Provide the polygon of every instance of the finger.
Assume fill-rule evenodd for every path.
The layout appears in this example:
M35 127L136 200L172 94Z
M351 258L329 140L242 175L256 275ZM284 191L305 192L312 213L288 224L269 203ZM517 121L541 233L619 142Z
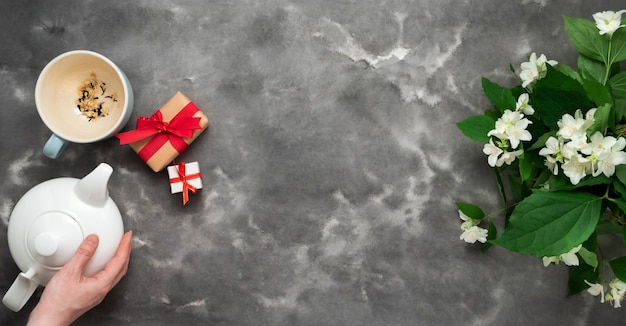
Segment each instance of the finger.
M65 266L64 268L72 272L77 273L82 276L83 271L85 266L93 256L97 248L99 243L99 237L95 234L90 234L86 237L85 237L75 253Z
M96 278L108 282L113 286L118 283L125 274L127 270L130 258L132 234L132 230L123 235L117 250L114 256L107 264L102 271L93 276Z
M126 273L128 268L130 257L131 248L132 232L128 231L122 238L119 245L115 255L107 264L101 274L95 277L101 277L110 283L111 287L117 284Z

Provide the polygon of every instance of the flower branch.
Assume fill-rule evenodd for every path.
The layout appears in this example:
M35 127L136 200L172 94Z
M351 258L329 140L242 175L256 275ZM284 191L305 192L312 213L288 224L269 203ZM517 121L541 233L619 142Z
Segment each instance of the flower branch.
M521 64L517 76L520 84L508 89L483 77L482 88L493 107L456 124L467 137L483 144L482 152L487 156L486 163L493 168L504 205L502 209L487 215L479 207L469 203L457 203L462 222L460 239L466 242L500 246L515 252L539 257L545 266L562 263L570 269L568 282L571 295L584 291L601 297L601 302L610 301L615 308L620 307L626 291L626 257L605 257L596 239L610 232L623 237L626 207L626 96L626 72L620 71L620 62L626 60L626 32L621 17L625 10L615 12L607 11L593 14L594 22L587 19L563 17L567 33L579 56L577 69L533 53ZM504 212L505 217L504 230L500 235L491 219Z

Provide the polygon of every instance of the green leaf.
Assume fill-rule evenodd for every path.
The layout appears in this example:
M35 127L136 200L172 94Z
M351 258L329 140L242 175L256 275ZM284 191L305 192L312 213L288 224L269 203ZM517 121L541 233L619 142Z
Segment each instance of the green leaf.
M616 277L625 282L626 282L626 257L621 257L609 261L609 264L614 273Z
M562 63L560 63L555 67L558 71L574 80L575 80L581 84L582 84L582 82L581 75L569 66Z
M610 62L609 67L613 63L621 61L626 60L626 32L623 27L614 32L611 40Z
M533 88L534 89L537 87L541 88L545 88L563 90L570 92L578 93L581 95L585 95L585 90L580 79L581 78L576 79L569 75L562 72L561 70L550 65L546 65L546 76L543 78L538 80Z
M579 18L574 18L565 16L564 21L566 30L572 44L578 52L592 59L607 63L605 59L608 54L608 39L600 34L597 28L593 22L587 19Z
M626 99L626 72L621 72L616 74L609 79L608 85L611 92L614 98L621 99Z
M514 74L512 75L517 75L516 71L514 67L511 63L509 63L509 67L510 71Z
M530 101L538 114L546 126L553 130L557 129L556 122L566 113L572 114L578 109L585 111L590 108L594 107L593 103L589 100L585 89L582 84L548 65L546 77L537 81L533 89Z
M626 202L624 199L618 198L609 198L608 200L613 203L616 204L619 209L625 212L626 212Z
M622 121L626 115L626 99L614 99L614 105L615 111L614 109L615 115L615 121Z
M576 294L581 292L587 289L589 285L585 283L585 279L589 282L594 283L598 281L599 275L599 269L596 269L586 264L582 264L579 266L573 266L569 268L568 289L569 287L568 296Z
M533 169L532 161L527 157L520 157L519 160L519 168L521 180L522 182L527 180L531 177Z
M615 174L618 179L622 184L626 184L626 165L622 164L618 165L617 164Z
M511 88L511 91L513 96L515 100L516 103L517 101L517 99L521 94L526 93L526 89L521 86L521 84L519 84Z
M588 96L590 100L594 102L596 106L600 106L606 104L612 104L613 102L611 95L606 87L600 82L588 79L583 79L583 85Z
M578 254L583 260L588 265L594 268L598 268L598 262L597 257L595 253L590 251L583 247L581 247L581 248L578 253Z
M542 118L543 123L551 129L558 129L557 125L557 121L561 119L563 115L567 113L572 114L579 108L584 109L588 109L592 107L587 98L586 95L569 91L554 89L547 89L535 87L532 96L532 105L536 111Z
M495 125L495 121L499 119L502 115L502 114L503 113L496 109L487 109L483 112L485 116L490 117L493 119Z
M580 183L575 186L574 187L574 188L578 188L582 187L600 185L609 184L613 181L608 177L607 177L603 174L601 174L595 177L591 176L589 176L585 177Z
M607 72L606 67L601 61L593 60L588 57L581 54L578 58L578 67L581 74L583 78L592 80L596 81L600 83L604 83L607 78L606 74Z
M459 210L464 214L470 218L475 220L479 220L485 217L485 213L482 210L482 209L475 205L469 203L457 202L456 205Z
M498 239L492 240L495 244L516 252L536 256L555 256L565 253L587 240L594 231L600 217L602 205L602 198L586 192L558 192L536 191L521 202L515 209L509 221L509 225Z
M495 239L497 236L497 229L495 225L495 224L490 221L488 225L488 232L487 239L490 240Z
M553 176L552 172L548 169L544 168L536 178L535 182L532 186L533 189L543 188L547 183L551 176Z
M615 113L615 117L616 121L620 121L626 114L626 72L621 72L616 74L608 80L607 86L612 95L614 102Z
M547 189L554 191L570 190L574 189L574 187L566 176L562 174L557 174L559 175L551 175L546 183Z
M626 185L619 180L616 180L614 178L612 183L614 190L621 196L621 200L622 199L626 198Z
M554 191L558 190L559 191L579 189L584 187L600 185L611 184L612 180L603 174L596 177L588 176L584 178L576 185L572 185L569 179L565 176L559 174L559 175L551 177L548 183L549 185L549 189Z
M507 197L507 193L503 183L502 176L500 172L500 169L496 167L493 170L496 177L497 184L502 198L502 203L506 203L508 202ZM508 223L508 220L512 211L512 208L507 208L506 212L505 213L505 225L509 224Z
M600 35L595 23L587 19L579 18L564 17L565 27L571 42L578 52L592 59L600 61L604 63L606 67L610 67L613 63L626 60L626 33L622 27L615 32L610 40L606 35Z
M511 110L515 110L516 104L516 99L513 95L511 90L507 88L501 86L483 77L482 80L482 87L485 94L492 104L502 112L503 112L507 109Z
M507 174L509 190L513 202L518 202L522 200L529 194L525 191L526 187L522 181L521 177L512 173Z
M477 116L472 116L464 120L457 123L457 127L462 131L464 135L473 140L478 142L485 143L489 142L489 138L488 133L495 128L495 120L489 116L483 115Z

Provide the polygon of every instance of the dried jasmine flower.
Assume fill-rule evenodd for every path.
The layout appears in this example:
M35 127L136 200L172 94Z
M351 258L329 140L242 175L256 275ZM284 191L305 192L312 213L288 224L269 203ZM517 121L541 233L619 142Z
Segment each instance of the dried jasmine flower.
M75 102L78 109L82 115L86 116L89 121L94 121L102 117L106 117L110 113L110 108L105 106L105 99L109 99L113 102L117 102L118 98L117 93L114 92L107 95L106 83L97 79L95 73L91 73L90 78L82 82L77 89L77 93L78 97Z

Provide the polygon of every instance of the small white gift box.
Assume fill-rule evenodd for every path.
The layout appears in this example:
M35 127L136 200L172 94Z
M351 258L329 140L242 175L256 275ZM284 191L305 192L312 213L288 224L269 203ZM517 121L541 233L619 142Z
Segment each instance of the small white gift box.
M198 162L193 162L187 163L181 162L177 164L167 167L170 182L171 192L173 194L183 192L183 204L186 204L188 200L188 191L195 193L197 189L202 189L202 181Z

